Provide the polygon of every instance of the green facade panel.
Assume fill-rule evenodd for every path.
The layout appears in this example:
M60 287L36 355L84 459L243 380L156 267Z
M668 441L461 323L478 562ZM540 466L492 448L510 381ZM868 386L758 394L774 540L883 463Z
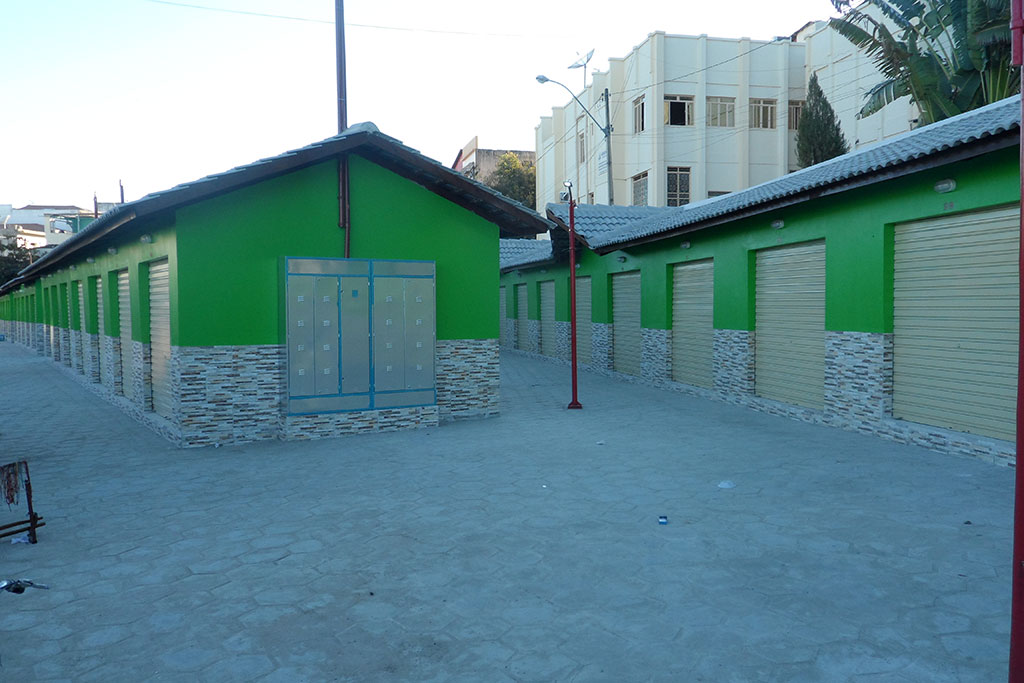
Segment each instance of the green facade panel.
M834 331L893 332L893 224L971 211L1020 201L1017 148L1011 148L880 183L804 202L778 210L629 249L601 255L582 249L577 275L592 277L593 322L612 323L610 300L610 275L640 268L642 275L642 326L651 329L671 329L671 267L677 263L714 258L714 328L720 329L753 330L755 325L754 286L756 252L761 249L824 239L826 243L826 329ZM501 285L526 284L535 288L540 280L555 278L558 288L568 290L568 267L545 265L546 273L527 267L501 275ZM952 177L958 184L953 192L941 194L934 190L936 181ZM557 320L569 319L568 304L556 307ZM514 302L507 300L507 316L514 317ZM778 219L784 224L780 230L770 227Z

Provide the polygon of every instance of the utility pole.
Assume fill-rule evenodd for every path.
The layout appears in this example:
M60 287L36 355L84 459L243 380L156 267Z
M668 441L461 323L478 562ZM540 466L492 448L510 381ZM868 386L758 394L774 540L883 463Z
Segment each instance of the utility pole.
M543 75L537 75L536 80L541 84L549 82L555 83L567 91L578 105L590 118L605 137L606 144L608 190L608 205L614 205L612 166L612 148L611 139L612 127L610 121L610 101L609 90L605 88L603 96L605 104L605 126L601 125L590 111L568 87Z
M344 16L343 0L335 0L336 53L337 103L338 134L342 134L347 127L347 99L345 45ZM351 240L351 231L349 185L349 168L346 155L338 158L338 180L339 226L344 232L343 254L345 258L350 258Z
M605 106L605 127L606 153L608 188L608 205L614 205L613 185L614 183L612 169L612 142L611 138L612 128L610 121L610 97L608 88L605 88L603 94Z

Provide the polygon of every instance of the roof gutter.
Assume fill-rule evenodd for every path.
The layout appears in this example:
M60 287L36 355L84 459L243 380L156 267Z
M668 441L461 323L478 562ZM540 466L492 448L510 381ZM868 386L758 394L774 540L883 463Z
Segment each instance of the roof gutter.
M1020 129L1013 129L994 136L989 136L972 144L963 145L887 168L839 181L831 185L815 188L789 196L771 200L687 225L622 241L590 248L597 254L602 255L695 232L791 206L815 199L875 184L935 167L968 159L1017 145L1020 141ZM568 230L563 224L559 223L562 228Z

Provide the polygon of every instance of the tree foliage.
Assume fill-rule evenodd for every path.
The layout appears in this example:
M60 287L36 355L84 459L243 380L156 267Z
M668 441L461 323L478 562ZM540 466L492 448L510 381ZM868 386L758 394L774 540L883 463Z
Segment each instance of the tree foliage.
M14 278L18 272L30 264L31 260L31 254L28 248L24 246L23 242L18 236L8 236L0 235L0 285Z
M813 165L843 154L849 151L849 147L834 111L819 85L816 74L812 75L808 85L806 101L800 115L797 132L797 154L799 166L804 167Z
M531 163L524 164L520 158L513 152L507 152L499 158L496 169L484 179L484 183L506 196L517 201L530 208L534 208L536 201L536 169Z
M868 91L858 117L867 117L898 98L908 95L921 111L920 125L924 125L992 103L1019 92L1019 70L1010 66L1010 0L866 0L856 8L851 8L851 0L832 0L835 7L846 15L830 20L830 25L870 57L885 79ZM883 19L875 19L873 9Z

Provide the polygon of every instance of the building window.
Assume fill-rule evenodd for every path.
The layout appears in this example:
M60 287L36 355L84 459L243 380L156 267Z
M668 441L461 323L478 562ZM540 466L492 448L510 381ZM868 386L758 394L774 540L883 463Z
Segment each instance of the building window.
M707 195L708 195L709 198L716 197L728 194L731 192L727 191L708 191Z
M776 101L772 99L751 98L750 103L750 127L757 129L774 129L776 126Z
M690 167L668 167L667 172L667 206L673 207L682 206L689 203L690 199Z
M582 131L578 135L578 160L581 165L586 159L586 154L585 135Z
M595 203L595 193L591 192L588 195L588 203L592 205L593 204Z
M804 106L804 101L790 101L789 105L788 126L789 130L794 131L798 129L800 117Z
M735 123L735 98L727 97L707 97L707 126L712 127L734 127Z
M664 95L664 119L665 125L678 126L689 126L694 125L694 100L693 96L672 95Z
M632 205L639 206L646 206L648 203L648 173L644 172L637 175L632 178Z
M636 134L642 133L645 129L645 104L644 97L642 96L633 101L633 133Z

